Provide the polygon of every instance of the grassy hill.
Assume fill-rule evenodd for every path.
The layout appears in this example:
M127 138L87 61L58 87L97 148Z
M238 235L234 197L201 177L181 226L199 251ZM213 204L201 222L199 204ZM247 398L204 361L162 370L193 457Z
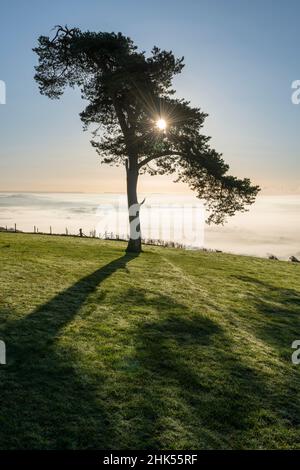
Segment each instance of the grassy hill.
M291 342L300 337L300 265L217 253L195 252L149 247L138 257L124 255L124 244L116 242L102 242L98 240L0 233L0 337L7 345L7 366L0 366L0 448L56 448L167 449L300 448L300 367L291 364Z

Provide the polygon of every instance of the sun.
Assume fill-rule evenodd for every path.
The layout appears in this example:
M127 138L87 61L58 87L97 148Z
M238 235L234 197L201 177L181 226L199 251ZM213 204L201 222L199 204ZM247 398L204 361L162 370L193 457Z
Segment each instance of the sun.
M163 119L161 118L157 120L156 125L157 128L162 131L166 129L167 125L166 121Z

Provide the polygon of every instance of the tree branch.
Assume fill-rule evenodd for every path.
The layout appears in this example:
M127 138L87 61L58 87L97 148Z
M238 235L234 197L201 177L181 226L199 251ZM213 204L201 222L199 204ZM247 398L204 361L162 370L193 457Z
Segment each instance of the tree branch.
M178 156L182 156L183 155L178 152L166 152L159 155L146 157L146 158L139 163L138 168L139 169L146 165L153 160L156 159L164 157Z

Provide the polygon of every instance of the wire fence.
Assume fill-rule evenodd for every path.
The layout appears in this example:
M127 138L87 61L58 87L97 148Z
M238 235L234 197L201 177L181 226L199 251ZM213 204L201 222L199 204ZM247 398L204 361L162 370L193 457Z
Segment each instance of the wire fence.
M45 232L39 230L38 226L34 225L32 231L26 231L19 229L16 222L12 228L7 226L3 227L0 226L0 232L13 233L35 234L53 236L77 237L82 238L90 238L104 240L121 241L125 242L129 240L128 234L117 234L113 232L105 231L103 233L95 231L96 229L89 230L86 234L81 227L75 233L70 231L68 227L65 228L65 232L55 232L52 226L49 226L49 230ZM160 246L165 247L174 248L187 249L187 246L181 243L168 240L159 239L151 238L142 238L142 243L148 245Z

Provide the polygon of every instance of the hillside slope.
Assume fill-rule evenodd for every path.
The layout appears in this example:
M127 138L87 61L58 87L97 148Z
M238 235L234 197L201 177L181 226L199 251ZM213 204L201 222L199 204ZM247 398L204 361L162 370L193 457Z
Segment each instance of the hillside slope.
M0 448L52 448L163 449L300 448L300 367L291 364L291 343L300 337L300 265L217 253L195 252L149 247L139 257L125 256L123 243L84 239L0 233L0 338L7 344L7 366L0 365Z

